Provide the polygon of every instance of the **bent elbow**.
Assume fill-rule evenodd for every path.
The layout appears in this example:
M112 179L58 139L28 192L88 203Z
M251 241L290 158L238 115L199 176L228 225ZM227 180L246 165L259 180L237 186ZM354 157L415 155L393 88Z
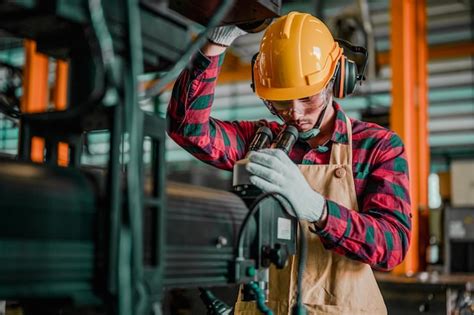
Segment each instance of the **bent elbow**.
M384 260L375 264L373 268L380 271L390 271L392 270L403 262L408 252L410 243L411 235L410 229L397 229L398 233L394 235L398 236L386 244L386 248L387 254Z

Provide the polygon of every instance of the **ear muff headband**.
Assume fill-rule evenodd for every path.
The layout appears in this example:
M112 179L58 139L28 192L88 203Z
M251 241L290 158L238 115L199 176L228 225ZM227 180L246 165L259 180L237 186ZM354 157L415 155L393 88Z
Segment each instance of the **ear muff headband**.
M343 47L344 54L347 59L355 63L356 67L356 77L358 81L365 80L365 72L367 67L368 61L368 54L367 49L361 46L356 46L345 40L339 39L334 39L342 49Z

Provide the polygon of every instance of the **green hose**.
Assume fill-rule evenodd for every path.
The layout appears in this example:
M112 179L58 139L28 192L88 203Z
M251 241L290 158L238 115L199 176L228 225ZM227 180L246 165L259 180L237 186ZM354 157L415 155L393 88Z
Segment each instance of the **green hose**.
M248 284L251 289L251 290L255 295L256 299L257 307L262 313L268 315L272 315L274 314L272 310L265 304L265 296L263 290L259 287L257 283L252 281Z

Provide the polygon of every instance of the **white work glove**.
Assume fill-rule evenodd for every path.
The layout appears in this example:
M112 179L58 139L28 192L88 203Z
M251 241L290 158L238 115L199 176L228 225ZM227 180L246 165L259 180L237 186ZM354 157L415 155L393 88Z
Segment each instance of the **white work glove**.
M257 152L251 152L248 157L249 161L246 168L251 173L250 182L265 192L275 192L280 194L287 198L292 205L296 214L290 213L292 215L296 216L300 219L315 222L321 219L325 202L325 198L320 194L312 189L299 169L281 149L264 149Z
M234 25L227 25L225 26L220 26L213 29L209 32L207 36L210 42L223 46L227 47L231 45L234 40L239 36L247 34L247 32L241 29Z

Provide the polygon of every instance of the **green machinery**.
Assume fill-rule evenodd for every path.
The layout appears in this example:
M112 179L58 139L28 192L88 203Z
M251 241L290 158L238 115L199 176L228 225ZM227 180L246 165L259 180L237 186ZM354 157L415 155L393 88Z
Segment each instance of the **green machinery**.
M64 111L20 115L20 139L18 156L0 158L0 299L31 299L48 301L47 305L101 305L107 314L140 314L159 313L163 289L175 287L222 285L236 281L235 268L231 265L238 229L248 212L246 204L234 194L164 182L165 120L139 109L139 98L156 96L178 73L206 38L204 33L192 42L188 21L167 7L167 1L33 0L0 0L0 28L18 36L36 40L40 51L54 57L68 59L70 66L68 110ZM255 20L265 20L278 14L281 3L277 1L247 1L258 9L248 11L254 16L243 18L244 12L235 9L231 0L207 2L207 27L217 26L227 15L227 23L235 21L253 28ZM84 135L97 130L106 130L110 133L108 165L105 169L82 166L80 162ZM45 138L44 165L30 162L31 140L34 136ZM146 71L162 71L164 76L140 96L138 77ZM68 143L70 165L65 168L56 166L58 142ZM145 171L143 164L143 143L145 138L152 141L152 166ZM175 9L186 14L194 13L192 1L174 2ZM198 223L203 227L196 239L189 233ZM128 163L124 162L120 147L129 146ZM105 95L112 95L113 102L104 102Z

